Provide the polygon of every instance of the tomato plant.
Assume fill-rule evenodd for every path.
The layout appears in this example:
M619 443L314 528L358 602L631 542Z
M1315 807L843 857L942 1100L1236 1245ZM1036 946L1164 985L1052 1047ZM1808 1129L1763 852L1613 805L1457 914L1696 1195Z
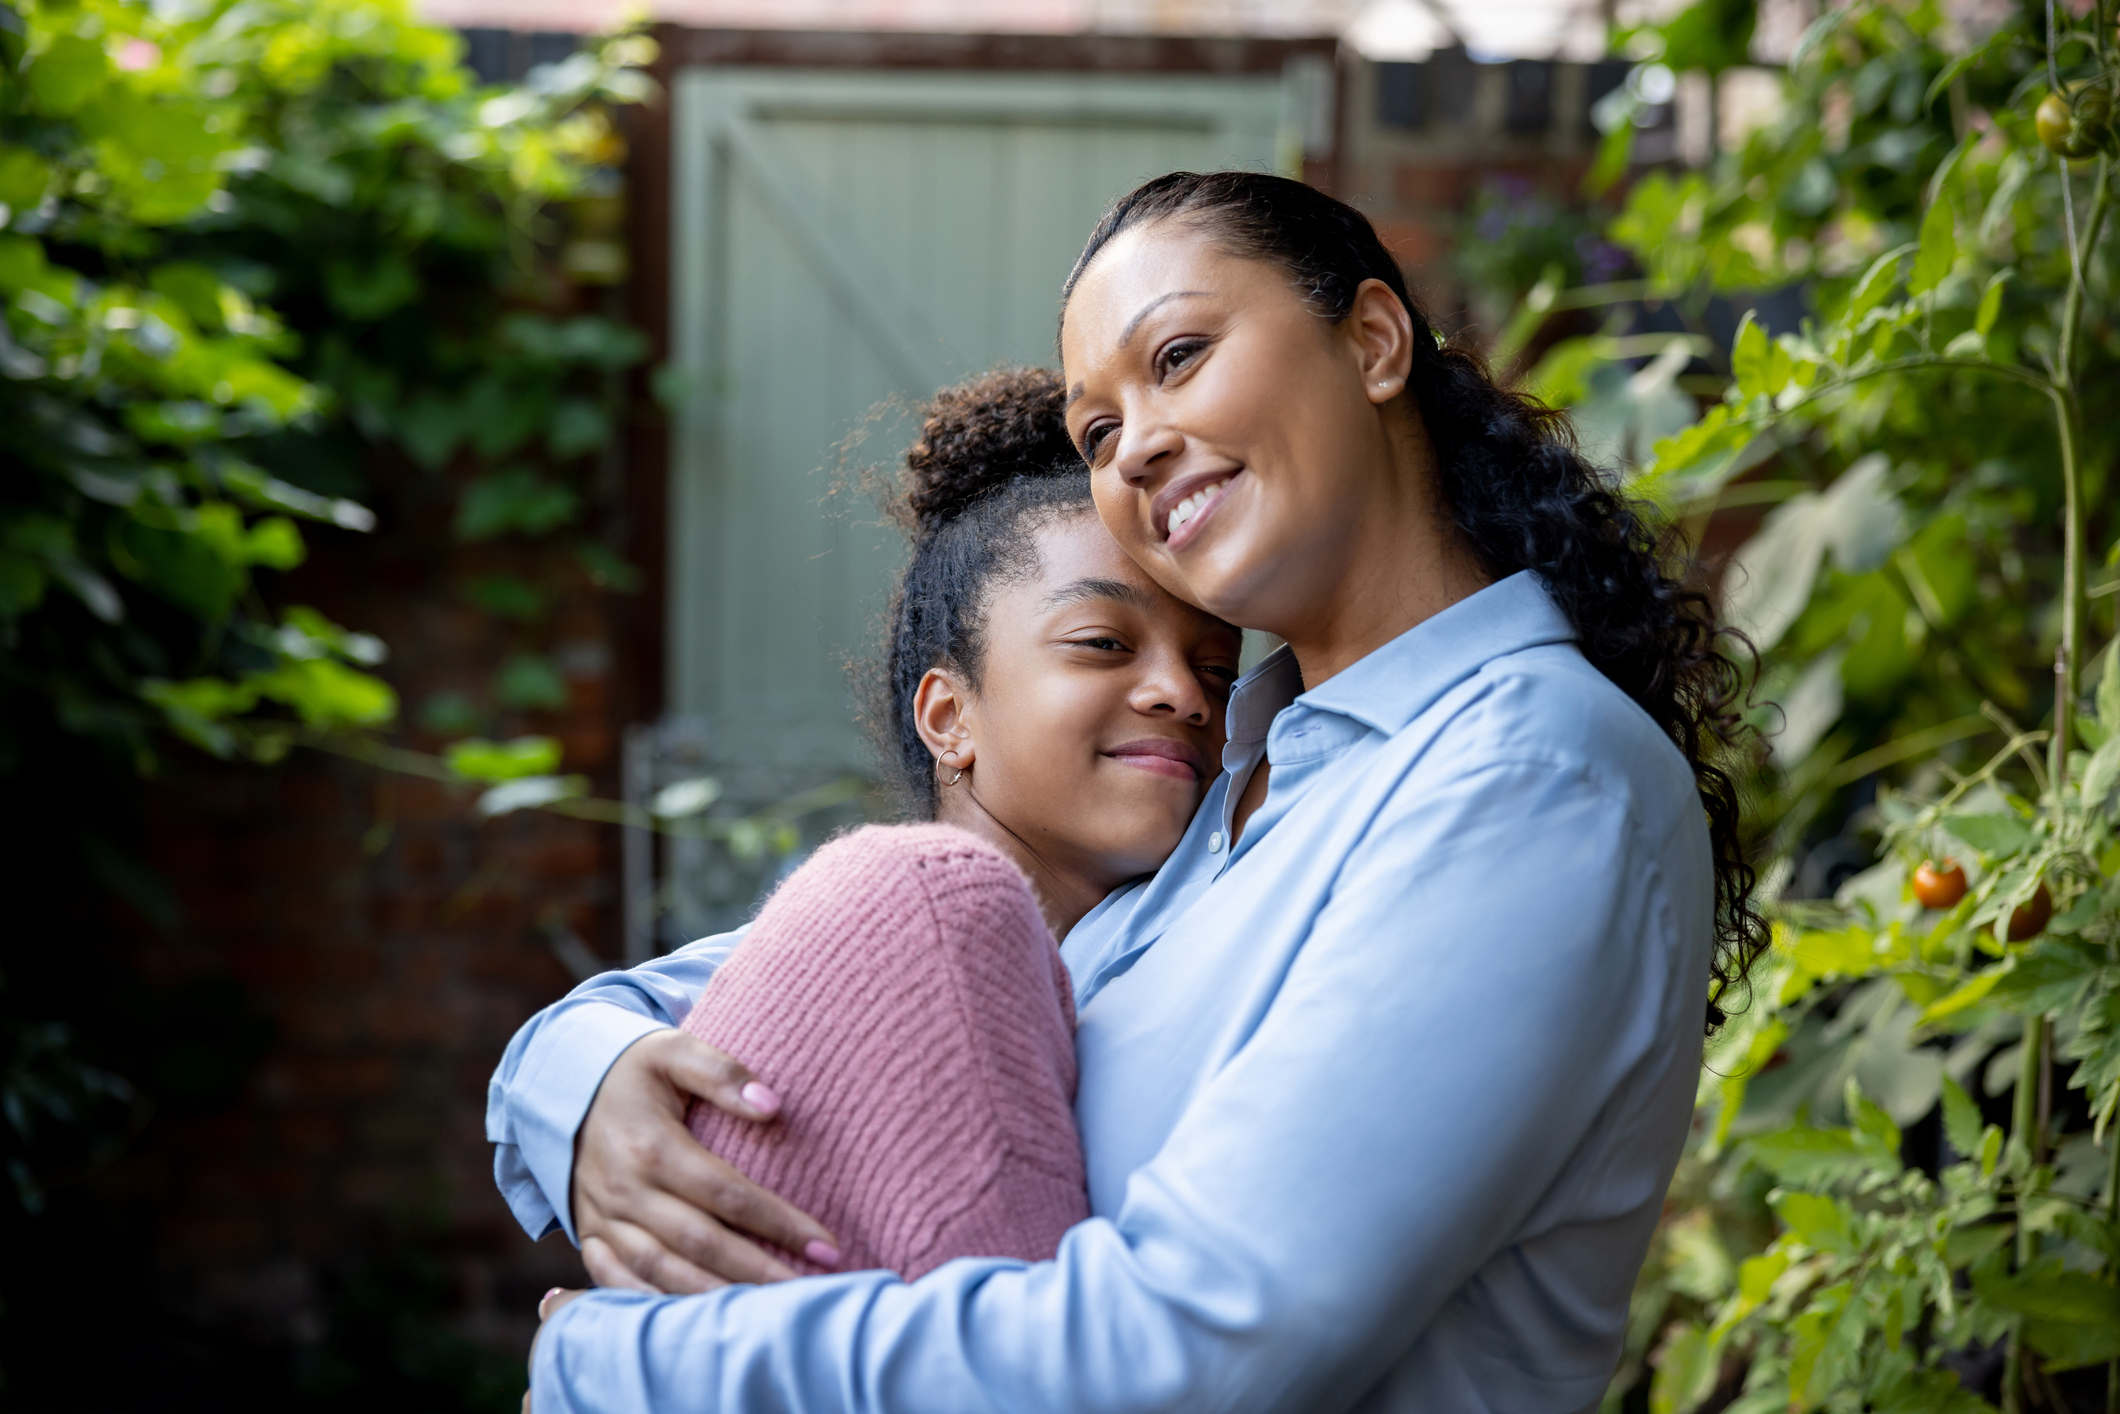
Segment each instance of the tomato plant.
M1534 306L1607 311L1604 330L1553 346L1530 380L1574 410L1592 453L1698 533L1716 513L1763 516L1723 569L1724 606L1757 646L1768 755L1754 763L1754 821L1778 911L1777 943L1743 1007L1710 1046L1694 1133L1638 1296L1613 1409L2030 1409L2119 1387L2120 1276L2120 831L2120 660L2109 615L2120 555L2110 494L2120 432L2102 412L2120 391L2113 236L2115 6L2021 6L1974 32L1927 0L1861 0L1822 9L1780 74L1780 109L1702 171L1642 175L1607 231L1639 264L1638 285L1534 291ZM1709 22L1692 11L1631 41L1673 67L1717 68L1678 42ZM1732 335L1717 336L1717 310L1747 310ZM1512 327L1520 348L1543 315L1534 307ZM1708 19L1750 34L1720 3Z

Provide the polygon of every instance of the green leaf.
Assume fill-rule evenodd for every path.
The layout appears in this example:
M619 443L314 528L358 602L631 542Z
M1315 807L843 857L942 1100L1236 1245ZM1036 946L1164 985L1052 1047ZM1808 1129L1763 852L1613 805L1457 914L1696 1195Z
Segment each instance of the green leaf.
M1942 1101L1945 1132L1952 1147L1959 1155L1970 1158L1978 1153L1982 1138L1984 1121L1977 1105L1956 1081L1946 1076L1942 1083Z
M496 678L493 687L494 697L505 706L521 710L558 710L566 705L567 693L564 681L549 659L537 655L524 654L511 657Z
M449 744L444 754L452 771L465 778L495 783L554 773L561 762L561 746L556 738L541 736L524 736L502 744L476 738Z
M37 563L28 557L0 550L0 617L12 618L33 610L42 601L46 585L46 576Z
M2073 944L2048 939L2039 941L2012 956L2010 965L1990 994L1989 1001L2024 1015L2035 1016L2072 1007L2099 971L2102 963Z
M103 88L109 76L109 63L99 42L73 34L61 34L44 52L28 63L28 89L43 113L64 117L77 111Z
M52 171L49 163L35 153L23 147L0 147L0 202L19 211L38 206L50 184Z
M1974 976L1924 1009L1920 1018L1924 1025L1945 1020L1983 1001L2000 981L2006 968L1997 966Z
M1977 1226L1954 1228L1945 1240L1945 1259L1950 1268L1958 1270L1974 1265L2009 1242L2015 1233L2009 1224L1988 1222Z
M1807 1245L1818 1250L1845 1254L1853 1248L1849 1210L1844 1203L1829 1196L1804 1192L1786 1192L1773 1197L1771 1206L1788 1230Z
M475 807L482 816L491 817L526 808L535 808L586 795L588 787L587 777L577 775L561 776L541 775L514 779L496 786L482 794Z
M290 707L310 726L326 729L380 726L395 718L398 703L394 690L380 679L327 657L290 663L251 679L263 694Z
M2104 661L2099 684L2096 693L2096 704L2098 719L2109 731L2120 737L2120 644L2109 644L2104 653Z
M307 555L299 532L292 522L283 517L273 516L262 519L251 526L245 537L245 555L249 562L281 570L291 569L299 565Z
M1951 835L1992 859L2018 854L2030 848L2037 841L2032 826L2019 816L2000 814L1965 814L1946 817L1942 825Z
M464 541L485 540L514 530L533 535L545 533L574 518L579 499L570 488L546 480L528 468L514 468L478 479L465 490L455 523L455 534Z
M2001 310L2005 286L2012 272L2007 268L1992 275L1984 288L1976 313L1974 330L1983 340L1990 334L1995 325Z
M1948 193L1940 193L1931 204L1921 226L1919 248L1908 286L1910 295L1917 296L1933 290L1950 272L1956 260L1955 215Z
M1721 1359L1720 1341L1693 1322L1679 1322L1657 1353L1649 1403L1652 1414L1689 1414L1712 1394L1719 1380Z
M554 458L565 460L593 450L605 444L611 436L610 423L601 407L584 399L565 399L553 409L547 432L547 444Z
M1880 1146L1874 1136L1857 1131L1797 1125L1750 1139L1744 1147L1751 1158L1784 1183L1806 1185L1858 1178L1873 1172L1895 1177L1902 1169L1896 1150Z
M1770 342L1764 329L1757 321L1753 312L1748 309L1742 318L1732 348L1732 368L1738 391L1747 398L1771 394L1780 390L1769 385Z
M420 282L412 264L395 251L387 249L362 261L334 260L326 262L322 271L325 293L336 310L351 319L363 322L375 321L414 300L420 293Z
M1916 249L1916 245L1908 244L1890 250L1873 261L1851 291L1843 321L1851 327L1886 300L1897 283L1899 264L1906 254Z
M2061 1267L2059 1258L2049 1258L2033 1268L2013 1276L1975 1277L1975 1289L1983 1300L2040 1320L2086 1324L2104 1322L2120 1323L2120 1290L2090 1275Z

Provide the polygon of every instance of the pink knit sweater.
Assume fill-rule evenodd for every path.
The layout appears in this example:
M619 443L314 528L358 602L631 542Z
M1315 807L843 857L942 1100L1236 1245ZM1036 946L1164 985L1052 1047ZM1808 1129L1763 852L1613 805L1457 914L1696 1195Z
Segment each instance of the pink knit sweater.
M818 1218L842 1240L845 1270L885 1267L911 1279L957 1256L1051 1257L1066 1229L1087 1216L1085 1171L1071 1106L1076 1080L1071 989L1053 941L1020 870L992 847L953 827L926 824L864 828L824 846L778 889L685 1021L684 1029L743 1061L783 1098L781 1118L759 1125L695 1101L687 1122L700 1141L764 1186ZM783 1256L798 1271L821 1270L790 1253Z

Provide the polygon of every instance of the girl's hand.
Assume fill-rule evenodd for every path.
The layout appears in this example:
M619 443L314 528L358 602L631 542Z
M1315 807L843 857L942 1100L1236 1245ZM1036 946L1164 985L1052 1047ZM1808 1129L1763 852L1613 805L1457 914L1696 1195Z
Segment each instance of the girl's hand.
M701 1146L684 1124L685 1109L695 1096L739 1117L767 1121L779 1113L779 1098L736 1060L678 1029L653 1032L627 1048L607 1073L576 1136L571 1202L584 1263L598 1285L672 1294L696 1293L734 1282L761 1283L791 1278L793 1271L741 1234L750 1233L826 1266L837 1265L841 1253L829 1231Z

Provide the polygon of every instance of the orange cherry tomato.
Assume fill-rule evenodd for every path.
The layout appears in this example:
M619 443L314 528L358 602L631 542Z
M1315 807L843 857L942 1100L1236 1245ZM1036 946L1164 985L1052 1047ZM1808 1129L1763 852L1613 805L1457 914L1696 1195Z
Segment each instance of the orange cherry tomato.
M1968 886L1966 874L1961 866L1948 857L1940 862L1925 860L1913 875L1913 891L1917 899L1925 908L1941 910L1953 907L1965 896Z
M2044 931L2053 914L2053 899L2047 885L2042 881L2036 888L2032 896L2013 910L2008 921L2006 937L2009 942L2021 942L2035 937Z

